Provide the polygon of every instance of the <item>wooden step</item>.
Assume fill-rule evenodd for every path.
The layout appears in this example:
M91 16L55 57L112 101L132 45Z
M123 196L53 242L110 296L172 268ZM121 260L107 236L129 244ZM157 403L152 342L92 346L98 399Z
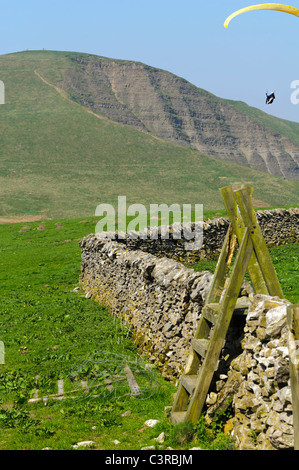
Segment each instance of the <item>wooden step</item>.
M219 303L211 303L205 305L202 311L203 316L210 322L214 324L216 323L221 306Z
M237 315L246 315L251 302L248 297L241 297L237 299L237 300L234 312Z
M208 349L209 341L210 340L204 339L192 339L191 342L192 348L203 358L205 357L207 349Z
M172 421L175 425L185 421L185 420L187 413L186 411L178 412L180 411L172 411L170 415Z
M238 298L236 304L236 308L249 308L251 302L249 298L250 297L248 297L243 296Z
M221 309L221 304L217 303L209 303L204 306L202 313L204 317L205 318L210 322L214 324L216 323L219 314ZM235 308L235 313L238 315L246 315L251 302L250 301L248 297L241 297L237 299L237 300Z
M199 376L197 375L185 375L181 376L181 383L190 395L192 394L194 390Z

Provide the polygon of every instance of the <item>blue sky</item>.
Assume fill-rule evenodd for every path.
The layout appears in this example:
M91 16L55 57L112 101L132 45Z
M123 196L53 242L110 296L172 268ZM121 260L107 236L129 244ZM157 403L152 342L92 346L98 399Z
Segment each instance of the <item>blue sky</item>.
M223 25L225 19L234 11L257 2L245 0L180 0L47 0L1 0L0 54L39 49L86 52L114 58L140 61L149 65L167 70L186 79L195 85L223 98L243 101L268 113L286 119L299 122L299 105L291 104L291 83L299 78L298 44L299 32L299 18L283 13L268 11L251 12L233 19L227 30ZM265 91L276 91L277 100L270 106L265 105ZM299 8L299 0L294 0L291 5Z

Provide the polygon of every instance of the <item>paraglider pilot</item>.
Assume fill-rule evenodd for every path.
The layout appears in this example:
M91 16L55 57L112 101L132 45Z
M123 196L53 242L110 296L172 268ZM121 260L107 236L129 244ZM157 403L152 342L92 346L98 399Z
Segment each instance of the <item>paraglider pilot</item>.
M266 104L272 104L275 98L275 96L274 92L269 95L266 92Z

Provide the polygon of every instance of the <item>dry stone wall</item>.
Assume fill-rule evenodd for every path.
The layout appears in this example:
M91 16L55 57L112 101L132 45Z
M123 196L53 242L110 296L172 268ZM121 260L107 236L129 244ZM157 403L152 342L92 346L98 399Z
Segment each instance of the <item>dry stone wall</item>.
M146 251L139 249L131 238L120 242L99 234L87 236L80 241L82 256L80 283L87 296L109 307L112 314L132 326L132 336L141 353L145 353L158 367L164 377L175 381L183 371L189 350L213 276L209 271L196 272L175 259L166 256L161 243L156 241L157 248ZM211 420L217 410L232 410L232 416L225 429L235 437L239 449L291 449L293 445L292 409L288 359L286 312L288 301L261 295L254 296L249 284L244 282L239 295L250 297L251 305L247 316L234 316L231 322L215 376L210 388L205 407L207 421ZM292 211L276 210L275 215L282 224L281 233L267 221L269 211L264 211L259 220L268 244L276 245L290 241L298 241L299 213L298 209ZM228 225L222 219L211 223L211 233L220 226L219 234L225 233ZM206 247L211 242L204 240ZM218 239L215 233L213 240Z
M187 268L177 261L166 258L158 258L149 253L128 250L121 244L111 241L105 241L91 235L84 238L80 243L82 251L81 283L85 292L96 300L110 307L112 314L121 318L133 327L133 339L139 347L141 352L146 352L157 364L165 377L172 379L179 374L186 359L186 353L190 345L190 339L200 317L202 307L213 275L208 272L199 273Z
M159 257L168 257L182 262L193 263L203 259L208 259L217 257L222 247L223 243L229 224L228 218L219 217L212 220L208 219L201 223L191 224L189 232L180 224L174 224L168 227L157 228L157 239L151 239L147 231L133 232L122 234L119 238L117 232L102 232L101 237L106 239L114 240L126 245L130 250L139 250L147 252ZM299 243L299 208L293 208L289 209L280 209L256 211L257 219L266 242L269 247L282 245L288 243ZM200 249L196 250L186 250L185 245L194 234L199 224L201 226L203 237L203 243Z

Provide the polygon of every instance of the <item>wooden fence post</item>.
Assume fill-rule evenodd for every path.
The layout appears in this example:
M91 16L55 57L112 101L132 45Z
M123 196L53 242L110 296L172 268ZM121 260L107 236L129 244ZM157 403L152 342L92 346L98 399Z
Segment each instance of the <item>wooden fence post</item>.
M287 310L287 318L289 330L288 340L289 356L289 361L292 397L293 417L294 439L294 449L299 451L299 304L294 304L289 306Z

